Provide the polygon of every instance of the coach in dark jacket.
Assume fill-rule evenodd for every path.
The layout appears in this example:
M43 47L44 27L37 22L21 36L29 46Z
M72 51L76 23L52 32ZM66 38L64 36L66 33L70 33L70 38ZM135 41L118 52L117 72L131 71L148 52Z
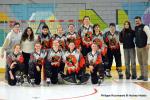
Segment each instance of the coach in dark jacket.
M150 44L150 30L148 26L143 24L142 23L141 17L137 16L136 18L135 16L135 26L136 24L135 29L135 41L137 49L137 56L141 71L141 74L139 78L137 79L139 80L148 81L148 55Z

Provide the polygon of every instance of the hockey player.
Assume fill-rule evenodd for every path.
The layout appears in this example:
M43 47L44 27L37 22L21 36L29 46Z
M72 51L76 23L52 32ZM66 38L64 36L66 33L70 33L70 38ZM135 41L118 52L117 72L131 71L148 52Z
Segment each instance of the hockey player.
M41 81L41 72L42 66L45 66L45 59L47 55L47 52L46 51L41 49L42 47L41 43L40 42L36 42L34 47L35 49L35 51L31 54L29 64L29 74L31 81L32 85L33 84L39 85Z
M20 44L17 44L15 45L14 46L13 52L12 52L8 55L7 59L8 73L7 71L8 75L8 84L14 86L12 85L16 85L17 81L16 75L18 70L19 71L21 71L19 72L23 74L25 71L24 67L25 69L25 67L23 63L24 61L24 59L22 53L20 52L21 50Z
M82 51L81 51L84 57L85 56L86 56L88 52L92 51L91 50L92 38L93 31L93 27L90 23L90 17L89 16L85 16L83 19L83 24L79 30L79 35L81 36L82 40Z
M107 53L108 57L108 65L106 69L106 76L111 77L111 74L110 73L113 60L113 57L115 57L116 67L117 73L118 71L119 79L122 79L123 77L122 70L121 65L122 67L121 56L120 50L119 35L120 34L117 30L116 32L116 27L114 23L110 23L109 27L110 29L109 31L104 34L104 40L108 47Z
M92 84L96 84L99 82L97 81L102 81L104 78L104 68L102 64L102 59L101 54L98 50L98 45L96 43L92 43L91 47L92 51L87 54L86 61L86 66L90 69L91 75L91 80Z
M81 39L77 32L75 32L75 28L74 24L69 24L68 27L68 32L66 34L66 39L67 37L66 42L66 47L67 49L70 42L74 42L75 44L75 46L78 50L80 47L81 43Z
M89 77L85 75L85 68L84 63L85 65L85 60L81 53L79 52L75 49L75 45L74 42L70 42L69 45L69 50L65 52L63 56L63 60L65 63L64 71L64 75L63 77L65 81L72 83L78 84L83 83L87 81Z
M50 34L49 29L47 25L44 25L42 28L42 32L39 36L38 34L38 40L42 45L42 49L46 49L46 50L51 48L51 32Z
M52 37L52 42L55 40L59 41L60 49L65 50L66 44L66 38L65 34L61 25L60 24L57 28L57 34L54 34Z
M107 46L105 44L103 39L103 35L101 31L100 30L100 26L98 24L94 24L93 27L93 37L92 42L96 43L98 45L98 49L99 49L103 56L105 56L107 52Z
M56 84L58 81L58 73L63 71L64 65L64 63L62 61L62 52L59 47L59 43L56 39L55 41L54 39L52 49L49 50L46 62L46 77L47 77L46 81L49 85L50 81L51 81L52 84Z

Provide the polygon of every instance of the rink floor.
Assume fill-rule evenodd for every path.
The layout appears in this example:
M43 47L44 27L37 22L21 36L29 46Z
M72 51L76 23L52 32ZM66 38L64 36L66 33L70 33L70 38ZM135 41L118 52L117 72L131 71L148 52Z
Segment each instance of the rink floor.
M110 79L105 79L105 81L100 86L96 85L93 85L89 82L88 84L82 85L64 85L60 84L47 86L43 85L33 87L31 86L10 86L1 78L0 83L0 100L150 100L150 77L148 82L139 81L135 80L130 80L122 79L124 80L119 80L115 77ZM0 74L1 77L3 76L4 75Z

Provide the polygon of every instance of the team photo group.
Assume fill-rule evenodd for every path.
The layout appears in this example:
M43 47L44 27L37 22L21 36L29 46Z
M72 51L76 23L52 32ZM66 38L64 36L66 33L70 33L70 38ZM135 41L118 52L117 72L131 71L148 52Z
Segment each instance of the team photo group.
M100 24L91 24L89 16L84 16L82 23L79 29L76 29L75 25L71 23L67 25L67 29L65 29L60 25L57 26L57 34L52 33L48 26L46 24L42 26L41 33L36 37L31 27L28 27L24 30L20 30L21 24L17 22L14 23L11 31L7 35L3 44L1 52L1 58L3 58L6 51L6 66L5 79L8 84L12 86L19 84L27 83L33 85L40 85L42 81L45 81L45 84L78 84L85 84L90 81L93 84L101 84L105 78L110 78L114 75L111 74L111 69L114 58L116 65L116 69L115 73L117 73L119 79L148 81L148 55L150 44L150 30L148 26L143 24L140 16L136 16L134 20L135 22L135 28L131 27L134 23L130 23L130 21L125 21L123 27L123 28L120 32L116 30L116 26L115 23L109 23L107 32L102 32ZM125 65L125 73L122 72L122 64L120 47L121 43L123 45L123 49ZM136 64L137 66L136 55L140 68L140 73L137 73ZM65 33L64 30L68 30Z

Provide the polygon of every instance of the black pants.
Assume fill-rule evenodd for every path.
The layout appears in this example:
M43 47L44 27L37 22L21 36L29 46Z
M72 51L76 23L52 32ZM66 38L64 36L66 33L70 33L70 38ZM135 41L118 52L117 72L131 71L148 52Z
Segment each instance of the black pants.
M81 53L82 53L84 57L90 52L92 51L91 48L91 46L87 47L84 45L80 46L82 47Z
M70 75L67 71L67 75L70 76L75 77L73 78L77 79L81 81L82 79L81 78L82 74L86 74L84 73L84 69L83 68L79 70L78 73L74 72L73 71Z
M52 66L50 62L48 61L46 61L46 66L45 64L46 68L46 77L51 79L51 83L53 84L57 84L58 80L58 73L63 72L65 64L62 62L61 62L59 67Z
M107 54L104 56L102 56L102 63L105 71L107 69L108 63L108 58Z
M113 56L115 59L117 69L118 68L122 66L121 57L120 49L116 49L114 50L108 49L107 53L108 57L108 65L106 69L112 70L111 69L111 68L113 61Z
M25 74L28 75L29 63L30 57L30 53L28 53L22 52L24 58L25 70Z
M41 73L42 65L37 65L36 63L30 62L29 65L29 72L28 70L29 74L29 75L31 79L35 79L34 83L37 85L39 85L41 82ZM37 66L39 66L40 70L39 72L36 67Z
M12 69L7 69L8 80L8 84L12 86L15 85L16 85L17 80L16 79L16 72L19 71L24 73L25 65L23 64L15 64L15 68ZM11 71L14 77L14 79L13 81L10 77L9 71ZM7 67L9 68L9 66Z
M92 84L97 84L98 83L98 79L101 77L103 80L104 76L104 68L102 64L97 64L99 65L95 65L93 71L92 73L91 71L91 80Z

